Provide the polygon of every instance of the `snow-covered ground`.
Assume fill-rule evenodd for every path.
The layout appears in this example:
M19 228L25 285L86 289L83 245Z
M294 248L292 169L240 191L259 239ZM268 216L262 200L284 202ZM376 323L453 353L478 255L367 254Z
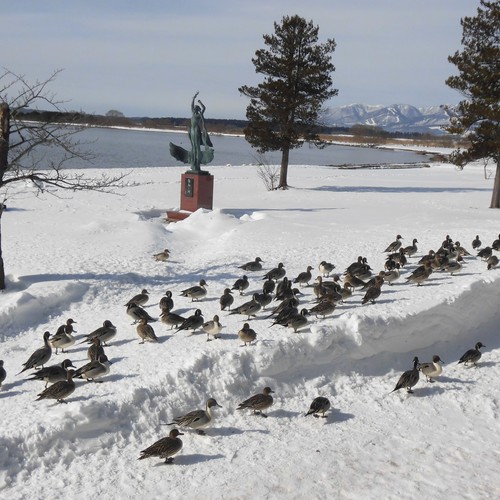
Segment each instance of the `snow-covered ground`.
M165 211L179 206L181 168L137 169L129 177L141 185L123 190L124 197L94 193L59 193L60 197L33 197L27 189L9 193L8 210L3 215L2 232L8 287L0 296L1 358L8 375L0 392L0 495L4 498L285 498L416 498L479 499L500 497L500 336L500 269L489 271L474 252L458 275L437 271L420 287L405 281L421 257L431 249L437 250L447 234L470 251L476 233L489 246L500 232L500 211L488 209L493 180L484 178L482 165L468 167L461 173L450 165L433 164L431 168L342 170L328 167L290 166L288 191L266 192L255 167L215 166L208 168L215 177L214 211L200 210L177 224L164 224ZM234 308L261 290L265 273L282 261L291 280L311 265L315 281L321 260L333 262L339 274L362 254L376 273L384 268L384 248L400 233L406 247L417 237L419 249L393 286L384 285L376 304L361 305L361 290L324 319L309 316L308 327L298 332L270 323L270 306L249 323L257 333L257 343L243 348L237 334L247 317L220 312L218 297L245 273L251 284L243 296L235 295ZM32 352L42 345L43 331L53 332L70 317L76 321L77 342L109 318L118 328L118 334L104 350L113 363L100 384L79 380L66 405L36 398L45 384L27 380L27 372L17 375ZM151 296L145 310L158 319L158 302L168 289L173 295L176 312L189 317L199 307L206 321L219 313L223 327L220 339L208 343L204 333L175 332L159 321L152 324L160 342L141 344L124 304L145 287ZM140 452L170 431L163 423L203 406L207 398L215 397L221 406L205 437L185 429L182 449L170 466L155 458L137 461ZM413 395L393 390L402 372L411 368L414 356L428 362L435 353L445 361L443 374L431 385L422 375ZM239 403L267 386L274 390L274 403L267 419L236 409ZM314 397L327 396L333 405L327 419L304 417ZM67 354L53 354L49 364L59 363L68 356L78 368L86 362L87 344L75 344ZM466 368L456 360L480 340L485 346L478 368ZM201 281L206 279L208 295L197 304L179 293ZM238 266L259 256L264 260L264 271L244 273ZM314 306L313 286L301 288L300 307ZM168 247L172 254L168 262L156 262L152 255Z

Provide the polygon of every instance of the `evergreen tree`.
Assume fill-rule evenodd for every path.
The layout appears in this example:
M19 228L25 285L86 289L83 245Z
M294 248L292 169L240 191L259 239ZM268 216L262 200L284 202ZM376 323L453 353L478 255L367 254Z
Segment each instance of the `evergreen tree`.
M450 56L448 60L458 68L459 74L448 78L445 83L450 87L459 91L466 98L459 103L457 115L453 116L447 129L450 133L467 134L470 144L467 149L454 151L451 157L452 162L462 168L469 162L484 158L492 160L496 165L496 173L492 198L490 208L500 208L500 57L500 5L498 0L493 1L481 0L476 17L466 17L461 20L463 51Z
M318 146L322 145L318 135L318 118L323 102L339 93L332 86L331 73L336 69L330 60L336 45L334 39L329 39L324 43L318 43L318 27L298 16L283 16L281 24L274 23L275 34L262 36L267 49L258 49L252 59L256 72L264 75L266 79L255 87L241 86L238 91L251 99L246 111L248 122L245 132L246 140L261 153L278 150L282 152L279 189L287 189L287 177L290 149L300 147L303 140L313 142Z

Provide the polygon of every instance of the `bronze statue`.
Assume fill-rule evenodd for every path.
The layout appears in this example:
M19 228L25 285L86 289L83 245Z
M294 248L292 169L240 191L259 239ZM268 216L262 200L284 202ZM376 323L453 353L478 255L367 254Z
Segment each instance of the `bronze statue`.
M197 100L199 105L195 105L195 100L200 92L196 92L192 99L191 108L192 114L190 127L188 132L191 144L191 151L188 151L183 148L172 143L169 144L170 154L176 159L184 163L190 163L192 172L201 173L206 173L200 170L200 164L208 164L213 160L214 154L213 146L205 126L204 117L205 107L201 100Z

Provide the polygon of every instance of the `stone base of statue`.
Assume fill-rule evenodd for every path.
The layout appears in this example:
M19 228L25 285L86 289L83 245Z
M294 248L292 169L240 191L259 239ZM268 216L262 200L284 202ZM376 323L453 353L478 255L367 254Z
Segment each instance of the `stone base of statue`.
M201 208L212 210L213 206L213 200L214 178L208 171L192 171L190 170L181 175L181 190L180 211L167 211L167 219L170 223L182 220L186 218L192 213Z

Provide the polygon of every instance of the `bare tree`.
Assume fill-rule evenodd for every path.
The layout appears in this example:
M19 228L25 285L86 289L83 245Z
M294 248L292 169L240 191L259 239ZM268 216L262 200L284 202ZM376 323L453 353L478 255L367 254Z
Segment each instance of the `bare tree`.
M7 192L10 186L20 183L31 185L34 197L44 193L56 194L58 190L83 191L96 191L115 194L117 189L129 185L123 180L128 173L121 173L115 176L110 176L104 173L97 177L90 177L82 170L65 168L70 160L78 159L84 161L90 161L93 157L92 153L83 149L85 145L75 137L81 128L50 121L30 122L23 120L23 109L41 107L55 111L61 111L62 101L58 101L49 89L50 85L61 71L54 71L50 77L44 80L29 81L23 76L4 68L0 74L0 235L0 291L6 288L4 264L2 256L1 220L7 201Z

